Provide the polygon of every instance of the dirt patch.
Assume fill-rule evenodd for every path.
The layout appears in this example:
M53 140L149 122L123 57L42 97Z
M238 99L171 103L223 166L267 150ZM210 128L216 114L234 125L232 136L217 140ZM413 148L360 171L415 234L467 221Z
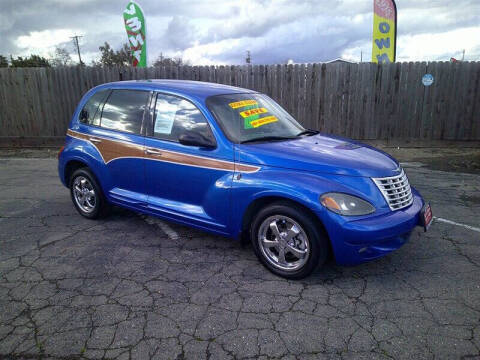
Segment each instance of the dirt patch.
M59 148L14 148L10 149L0 149L0 158L55 158L58 154Z
M401 162L419 163L418 165L434 170L437 170L451 172L460 172L465 173L480 174L480 149L468 148L383 148L383 150L387 152Z

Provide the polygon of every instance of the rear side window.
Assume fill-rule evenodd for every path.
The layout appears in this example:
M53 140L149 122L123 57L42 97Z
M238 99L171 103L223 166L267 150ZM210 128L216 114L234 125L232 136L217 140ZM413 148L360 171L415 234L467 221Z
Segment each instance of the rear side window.
M201 134L206 138L214 140L213 135L206 119L197 107L190 102L176 96L162 94L158 94L156 100L154 124L154 137L165 140L178 142L179 137L188 130L195 131Z
M109 129L137 134L141 134L141 129L144 112L150 95L148 91L134 90L113 90L106 102L103 108L101 119L101 127Z
M84 124L90 125L94 125L98 126L100 124L100 120L101 106L107 97L110 90L101 90L92 95L86 103L80 113L79 117L79 121Z

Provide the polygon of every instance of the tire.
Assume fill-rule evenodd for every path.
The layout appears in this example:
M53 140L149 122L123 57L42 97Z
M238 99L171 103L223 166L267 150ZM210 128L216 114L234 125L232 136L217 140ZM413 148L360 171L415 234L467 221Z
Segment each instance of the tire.
M324 264L328 256L329 250L328 238L316 219L301 207L288 202L277 202L262 208L255 216L251 223L250 230L250 237L255 253L263 265L276 275L289 279L300 279L306 277L319 266Z
M87 167L84 167L76 170L70 178L69 185L72 202L79 213L83 216L89 219L97 219L105 216L109 213L110 207L106 199L98 182L95 177Z

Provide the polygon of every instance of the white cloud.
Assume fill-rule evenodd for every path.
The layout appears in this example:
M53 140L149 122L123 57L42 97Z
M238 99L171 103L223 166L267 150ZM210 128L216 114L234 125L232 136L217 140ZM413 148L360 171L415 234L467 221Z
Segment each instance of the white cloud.
M253 63L282 63L290 59L296 62L327 61L341 56L358 62L362 50L364 61L371 60L371 45L373 0L295 0L204 0L200 1L180 0L139 0L145 13L147 24L147 44L150 64L161 52L165 56L183 56L194 64L244 63L246 50L251 50ZM117 50L127 39L123 24L122 12L125 4L117 1L75 0L70 1L52 0L33 1L27 0L2 0L3 4L0 22L2 37L0 44L0 54L21 56L33 53L44 55L51 53L56 45L69 42L68 49L73 55L74 51L70 38L75 32L82 34L81 49L86 59L99 58L98 47L107 41ZM398 0L397 4L398 10L398 29L397 60L446 60L465 48L467 59L473 59L480 47L480 0Z
M71 40L71 36L76 32L70 29L55 29L53 30L34 31L26 35L19 36L16 41L16 43L21 52L25 54L29 53L37 54L48 57L54 50L57 45L63 44Z
M226 64L222 61L214 61L211 59L224 53L230 52L234 49L239 47L240 40L223 40L221 41L207 44L199 45L194 46L189 48L178 54L183 57L183 59L193 64L199 65L203 65Z
M397 61L419 61L448 60L451 56L459 57L464 48L467 55L474 56L479 44L480 26L453 30L440 33L432 33L413 35L408 35L399 37L397 47ZM477 56L476 60L480 59L480 55L477 51Z

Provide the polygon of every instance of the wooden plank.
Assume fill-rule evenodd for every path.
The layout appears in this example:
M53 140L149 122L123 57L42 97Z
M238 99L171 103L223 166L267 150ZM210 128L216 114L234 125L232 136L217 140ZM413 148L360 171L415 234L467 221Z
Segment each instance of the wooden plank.
M473 62L466 62L462 65L464 72L463 83L462 87L463 89L462 93L463 105L462 109L460 113L457 112L457 119L460 124L460 135L455 138L458 140L473 140L473 122L476 115L477 121L480 121L480 114L473 114L476 80Z
M285 107L287 111L288 112L293 115L294 106L293 103L293 75L294 67L291 63L286 66L285 81L283 89L284 91L284 96L282 100Z
M428 139L429 137L430 130L432 126L431 121L431 113L433 93L435 84L431 86L424 86L424 95L423 99L422 112L420 134L420 139ZM426 69L426 73L433 73L435 78L435 70L434 72L435 67L434 63L428 63Z
M266 65L265 68L265 92L269 97L273 98L273 91L275 83L275 69L274 65Z
M323 132L327 133L331 133L330 121L331 115L331 107L332 93L334 90L332 80L332 64L322 64L322 75L323 81L321 85L322 89L322 97L320 119L320 127Z
M403 82L405 82L405 76L406 74L402 72L401 63L393 63L388 65L393 67L394 75L394 80L392 96L392 114L390 118L390 122L389 131L387 139L397 138L400 137L401 131L400 111L401 95L401 87Z
M7 105L6 95L7 91L7 81L6 77L9 74L8 69L0 69L0 109L3 109L0 112L0 136L7 136L9 128L9 121L8 117L11 110Z
M259 70L259 65L254 65L252 71L253 69L253 86L250 88L256 91L261 91L260 81Z
M313 129L312 114L312 92L314 85L312 80L313 72L313 67L311 63L306 65L305 72L305 100L303 109L304 125L306 128Z
M320 64L313 64L312 69L312 96L311 100L312 108L312 117L311 124L312 129L317 130L321 130L320 123L320 104L322 100L321 87L321 81L322 81L321 77L322 65Z
M473 66L474 68L475 80L474 95L472 111L472 124L473 122L472 131L472 136L473 136L472 140L476 140L480 139L480 115L479 117L480 111L480 62L475 62Z
M445 129L449 122L448 119L448 106L450 90L450 84L452 79L450 69L450 62L441 62L439 65L439 69L440 77L437 82L437 86L438 90L436 100L434 114L435 125L433 129L432 139L439 140L444 138L445 133Z
M325 79L325 83L326 89L324 105L323 121L324 131L330 134L336 134L336 128L335 124L336 120L336 111L338 91L338 79L337 72L338 64L330 63L326 64Z
M260 65L259 68L259 74L260 80L259 78L260 88L260 92L265 93L267 93L266 80L266 75L267 75L265 66L264 65Z
M349 95L350 77L350 67L348 63L339 64L339 72L340 82L341 88L339 93L339 97L340 105L339 103L338 133L343 136L347 136L348 122Z
M319 109L318 126L318 130L323 132L327 132L325 121L325 115L327 111L328 96L327 83L327 64L321 64L320 79L321 77L320 84L320 89L319 93L320 93Z
M434 82L431 87L431 102L426 117L428 128L426 134L426 139L433 139L435 134L441 129L441 125L439 116L438 109L442 95L442 90L444 87L444 74L442 71L441 64L439 61L434 63L430 63L430 71L434 77Z
M411 112L409 103L409 99L413 97L412 94L412 87L411 82L413 81L411 72L413 63L409 62L400 63L402 76L400 84L399 101L400 106L398 122L400 126L397 138L404 139L408 139L410 128L410 122Z
M5 67L4 69L0 69L0 108L4 110L0 112L0 136L9 136L14 135L10 133L13 115L14 112L8 100L8 93L12 92L13 88L9 85L11 71Z
M345 128L345 136L351 138L353 129L353 122L355 121L353 113L355 106L355 93L357 82L357 68L356 64L346 64L347 66L346 88L344 93L346 104L344 124Z
M224 84L229 85L233 84L232 83L232 73L231 75L232 66L228 65L224 67Z
M421 139L421 124L423 105L423 101L425 93L425 88L422 82L422 77L427 71L425 62L415 62L414 65L414 85L413 85L415 93L413 100L412 115L411 130L409 138L417 139Z
M298 98L296 115L298 121L306 127L309 127L306 123L305 113L306 101L306 87L305 83L306 79L306 68L304 64L300 64L298 68L298 76L297 74L298 82L298 94L297 98Z
M279 65L280 67L277 82L279 87L278 92L278 99L282 106L286 109L286 98L285 94L287 86L286 83L287 73L286 75L287 69L287 65Z

